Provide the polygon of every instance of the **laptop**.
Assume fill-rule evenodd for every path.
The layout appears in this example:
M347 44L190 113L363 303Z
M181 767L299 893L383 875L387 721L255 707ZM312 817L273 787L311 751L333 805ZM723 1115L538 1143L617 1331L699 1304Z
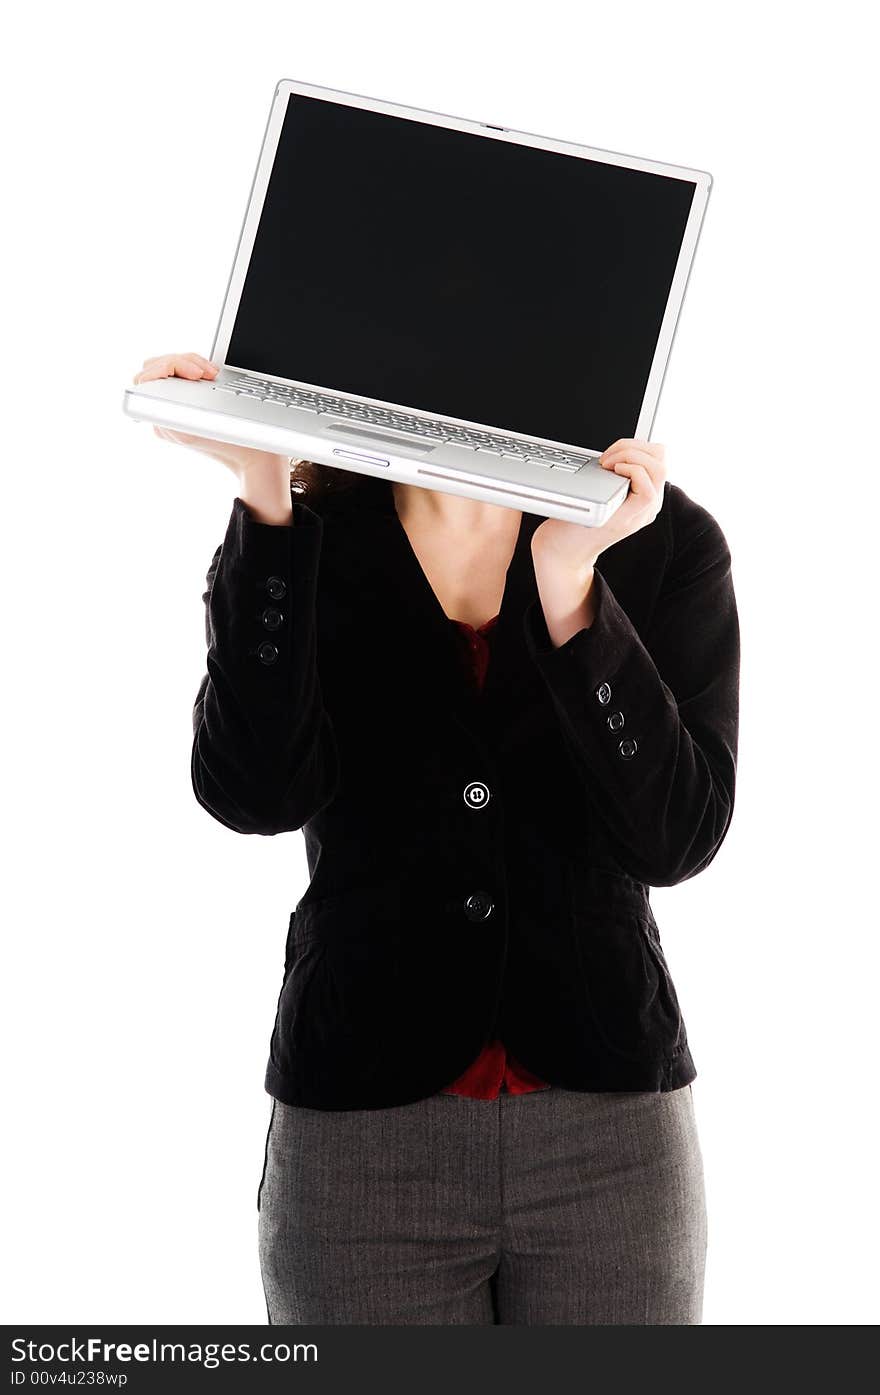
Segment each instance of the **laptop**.
M713 178L709 173L291 80L276 87L210 358L221 369L213 380L162 379L126 387L123 410L132 418L216 439L593 526L603 525L627 496L629 480L602 469L596 458L618 438L649 438Z

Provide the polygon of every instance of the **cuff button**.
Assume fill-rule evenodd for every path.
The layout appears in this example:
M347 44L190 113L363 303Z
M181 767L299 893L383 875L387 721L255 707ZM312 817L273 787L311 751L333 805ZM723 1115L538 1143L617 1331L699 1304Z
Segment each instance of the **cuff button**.
M264 627L271 630L277 630L283 622L283 613L274 607L268 607L261 613L261 621Z
M596 690L596 696L600 704L607 705L610 700L611 694L611 690L610 686L607 682L603 682Z
M265 641L259 645L257 652L259 658L262 663L267 665L272 664L277 660L279 653L278 648L273 644L267 641Z
M287 589L286 584L283 579L277 576L270 576L266 582L266 589L271 598L275 600L281 599L286 595Z
M618 749L620 756L624 759L629 759L637 752L637 744L635 740L631 739L625 739L619 743Z
M617 711L610 714L607 720L607 724L611 731L616 732L622 728L625 720L622 712Z

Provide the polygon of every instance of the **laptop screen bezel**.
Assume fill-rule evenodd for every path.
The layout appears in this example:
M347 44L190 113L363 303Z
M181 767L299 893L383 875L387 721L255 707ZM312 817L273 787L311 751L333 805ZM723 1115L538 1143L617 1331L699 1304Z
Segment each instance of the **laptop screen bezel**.
M290 97L302 95L478 135L487 140L506 141L690 182L694 184L694 195L633 437L649 441L713 181L709 172L610 151L483 122L285 78L276 86L211 352L212 361L242 372L252 372L245 366L225 362ZM353 402L389 407L428 419L441 414L412 408L410 404L362 396L325 384L317 384L260 373L261 378L326 391ZM509 436L598 455L609 443L597 443L595 448L506 430ZM499 427L442 413L443 420L496 433Z

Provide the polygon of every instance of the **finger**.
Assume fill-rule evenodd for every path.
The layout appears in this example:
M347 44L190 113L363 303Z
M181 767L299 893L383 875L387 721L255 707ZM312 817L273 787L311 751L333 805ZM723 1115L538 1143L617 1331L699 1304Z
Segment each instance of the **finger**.
M206 368L217 368L210 360L194 352L188 353L176 353L166 354L145 359L142 366L144 369L161 362L175 362L181 360L189 360Z
M630 446L647 450L648 452L662 454L665 448L663 444L659 442L652 442L642 438L620 438L619 440L612 443L603 454L620 447Z
M635 495L641 501L642 507L647 506L656 499L658 492L651 474L645 466L636 462L619 462L614 472L629 477L631 485L630 493Z
M204 370L201 364L195 361L191 355L176 355L171 360L173 373L177 376L189 378L204 376Z
M203 376L203 368L180 355L173 355L155 360L141 375L140 380L147 381L162 377L179 376L192 380Z
M627 450L614 453L602 461L602 469L612 469L619 463L633 462L644 466L651 475L658 488L666 469L665 464L643 450L631 448Z
M135 383L153 381L173 376L191 376L182 374L176 375L173 368L167 368L162 365L157 365L150 369L137 374L134 379Z
M661 443L653 443L638 439L622 439L615 442L604 451L599 457L600 462L603 462L614 454L625 452L629 449L643 450L659 460L663 460L665 455L665 446Z
M615 462L620 459L640 458L656 464L657 458L642 447L634 446L614 448L599 458L603 465Z
M143 367L147 368L161 364L169 364L191 357L190 355L183 353L166 353L161 355L152 357L144 360Z
M204 372L214 372L218 371L218 366L209 359L202 359L201 353L185 353L179 355L180 359L185 359L189 363L193 363Z
M179 373L180 376L191 376L186 370L198 370L200 374L203 370L203 364L197 361L196 356L188 354L168 354L144 361L144 370L160 369L165 371L166 375L171 372Z

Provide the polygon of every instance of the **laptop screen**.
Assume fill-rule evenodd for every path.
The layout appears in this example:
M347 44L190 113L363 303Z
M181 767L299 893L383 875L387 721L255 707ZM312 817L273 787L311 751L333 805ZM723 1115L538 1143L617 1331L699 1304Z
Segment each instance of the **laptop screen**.
M233 366L597 450L635 431L696 186L692 183L295 94L289 100L226 359Z

